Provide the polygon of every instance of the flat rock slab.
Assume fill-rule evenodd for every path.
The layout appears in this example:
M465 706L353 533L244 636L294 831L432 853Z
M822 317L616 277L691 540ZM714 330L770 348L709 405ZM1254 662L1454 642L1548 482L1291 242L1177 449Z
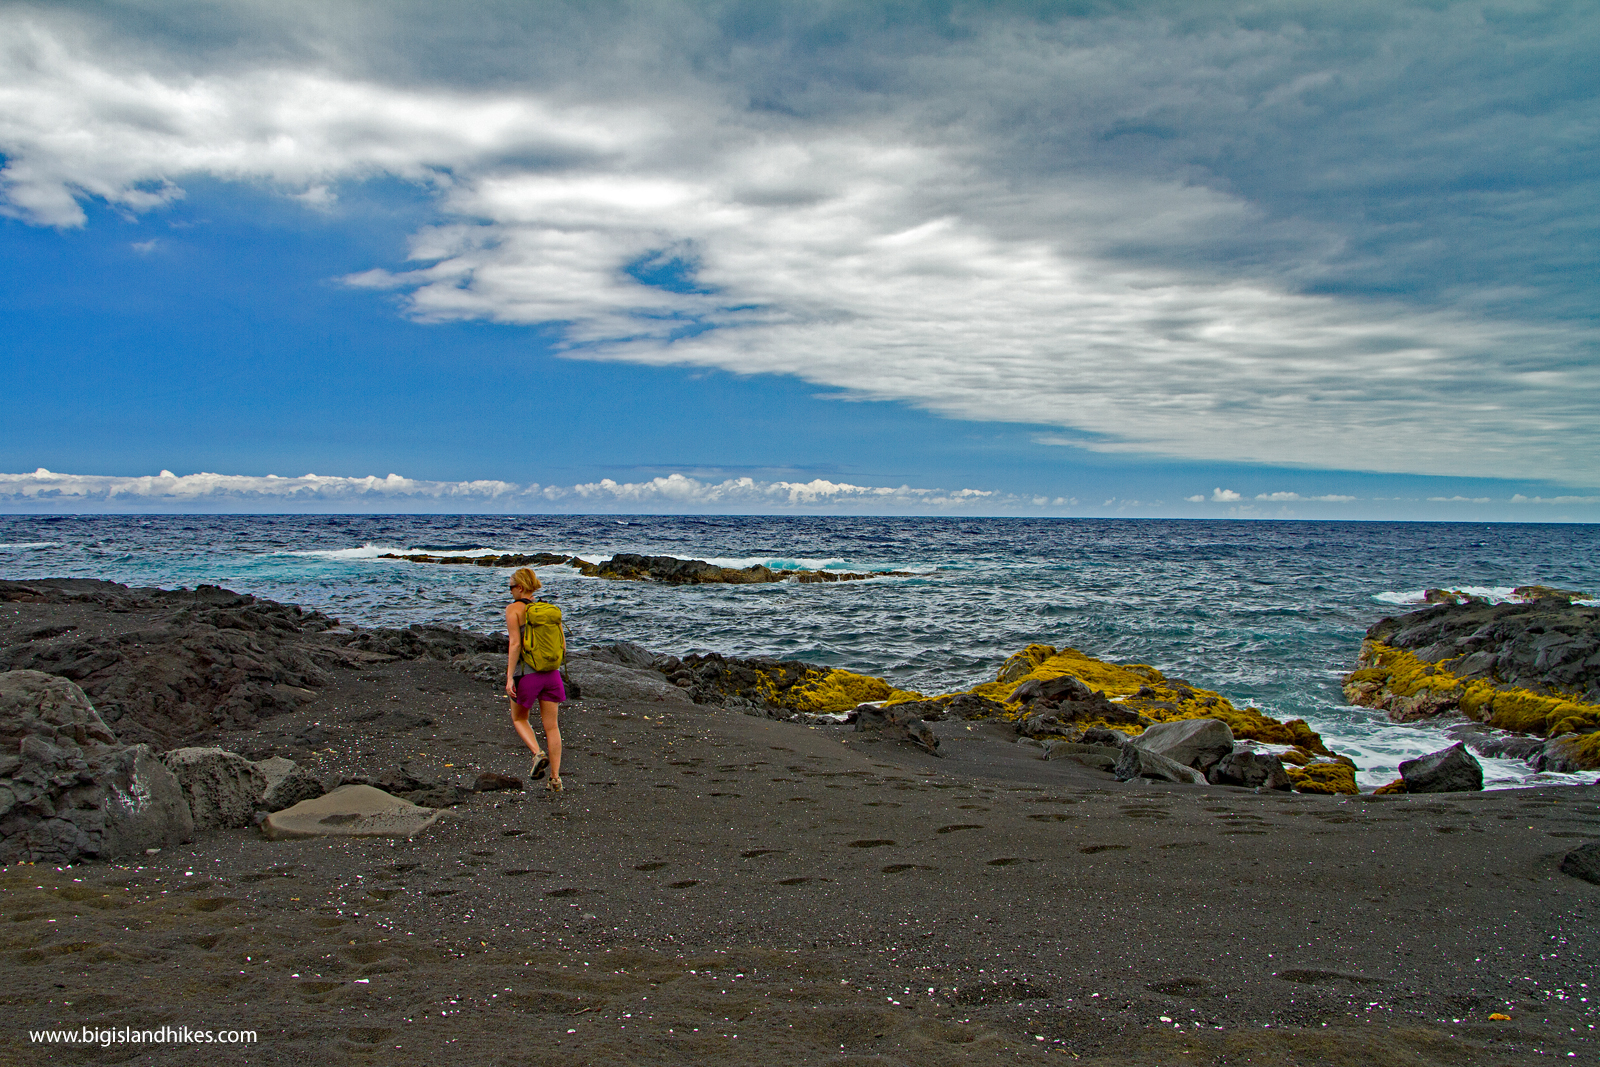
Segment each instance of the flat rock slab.
M270 839L277 840L333 836L395 837L410 838L430 826L444 814L441 810L417 806L375 787L363 785L346 785L317 798L302 801L286 809L268 815L261 824L263 833Z

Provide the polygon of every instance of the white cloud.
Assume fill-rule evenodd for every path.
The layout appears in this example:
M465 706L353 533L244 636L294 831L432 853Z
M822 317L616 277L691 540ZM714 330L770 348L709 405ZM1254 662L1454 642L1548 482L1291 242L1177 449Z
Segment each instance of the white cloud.
M573 357L792 375L860 397L905 401L953 417L1061 427L1040 442L1191 458L1459 475L1522 476L1594 484L1600 464L1593 414L1600 391L1592 327L1488 317L1466 298L1456 308L1297 292L1355 241L1315 219L1275 217L1222 180L1207 188L1193 161L1134 170L1108 155L1093 167L1070 163L1077 148L1127 139L1159 146L1176 108L1200 107L1224 129L1249 121L1289 129L1341 85L1341 65L1382 78L1388 61L1328 52L1314 71L1294 67L1306 34L1300 24L1180 35L1163 19L1067 20L1041 28L1000 16L975 19L959 37L805 79L783 107L760 104L789 71L753 44L721 49L710 24L688 9L661 9L651 25L573 35L570 50L551 42L521 77L463 67L457 81L426 75L432 38L408 42L381 77L354 31L318 24L315 48L262 49L266 58L206 60L121 36L87 17L18 7L0 25L0 207L35 224L83 226L83 197L144 213L178 200L190 175L273 184L320 212L336 211L339 184L389 174L430 186L441 217L414 235L408 269L375 266L344 279L352 286L400 290L417 319L563 324L565 352ZM1377 58L1448 31L1471 43L1471 20L1420 11L1398 19ZM640 283L625 268L674 249L694 273L682 292ZM1314 170L1362 181L1374 162L1353 158ZM718 62L696 64L689 52L707 42ZM1040 157L1039 134L1059 140L1057 155ZM1244 240L1252 251L1231 261L1222 250Z
M512 483L498 480L426 481L391 474L384 478L305 475L300 477L226 475L206 473L178 476L164 469L159 475L127 477L56 473L42 468L30 474L0 474L0 506L17 511L270 510L584 512L733 512L838 511L941 513L1011 509L1037 501L987 490L868 486L818 479L809 482L763 481L745 477L713 482L676 473L636 483L605 480L568 486Z
M1303 499L1298 493L1292 492L1276 492L1268 494L1259 494L1254 498L1257 500L1278 502L1281 501L1297 501Z
M1593 504L1600 503L1600 496L1586 496L1566 495L1546 498L1539 496L1529 497L1522 494L1515 494L1510 498L1510 502L1516 504L1554 504L1559 505L1582 504Z
M1185 500L1192 503L1197 503L1204 502L1207 498L1202 494L1196 494L1196 495L1185 497Z
M1238 501L1242 498L1240 493L1235 491L1218 487L1214 489L1210 499L1214 502L1229 502Z
M1463 503L1486 504L1490 502L1492 498L1486 497L1480 497L1470 498L1460 495L1456 495L1450 497L1436 496L1427 498L1429 502L1440 502Z
M1336 494L1324 494L1306 498L1313 501L1336 503L1348 503L1356 501L1358 498L1350 495Z

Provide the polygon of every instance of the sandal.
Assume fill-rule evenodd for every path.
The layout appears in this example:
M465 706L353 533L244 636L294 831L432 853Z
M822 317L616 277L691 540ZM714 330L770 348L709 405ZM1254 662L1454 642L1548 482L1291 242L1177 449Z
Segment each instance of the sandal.
M529 776L532 781L544 777L550 762L546 752L541 751L534 757L530 768Z
M551 776L547 784L547 791L550 793L559 793L563 791L563 786L561 778L557 776Z

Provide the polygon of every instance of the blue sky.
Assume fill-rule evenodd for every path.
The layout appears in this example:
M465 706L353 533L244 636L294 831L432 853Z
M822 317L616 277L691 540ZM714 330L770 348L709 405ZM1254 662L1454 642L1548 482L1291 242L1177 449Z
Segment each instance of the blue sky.
M7 417L0 425L0 510L803 511L1600 521L1600 334L1596 320L1600 11L1591 3L468 4L0 4L0 283Z

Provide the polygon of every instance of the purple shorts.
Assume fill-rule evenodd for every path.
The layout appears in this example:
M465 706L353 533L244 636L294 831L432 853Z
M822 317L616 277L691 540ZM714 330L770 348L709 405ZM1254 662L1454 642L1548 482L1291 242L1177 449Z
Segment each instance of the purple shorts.
M550 701L558 704L566 700L564 685L559 669L547 672L527 673L516 678L517 702L523 708L530 709L539 701Z

